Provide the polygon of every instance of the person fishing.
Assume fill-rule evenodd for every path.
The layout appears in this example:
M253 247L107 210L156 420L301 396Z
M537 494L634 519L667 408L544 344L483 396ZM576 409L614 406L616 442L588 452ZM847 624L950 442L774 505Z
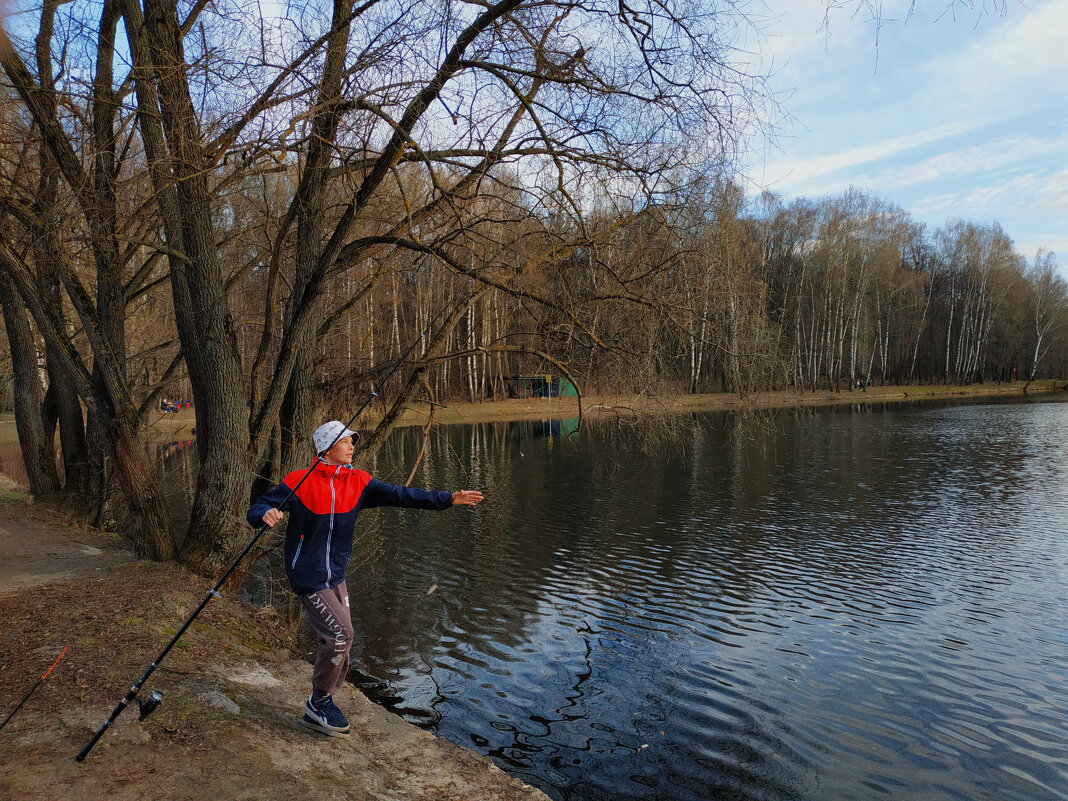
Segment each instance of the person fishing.
M349 737L349 722L332 698L344 681L348 672L353 633L346 582L346 569L351 553L357 514L363 509L386 506L441 510L454 506L474 506L484 499L479 490L430 491L385 483L352 466L356 433L335 419L316 428L312 438L317 456L304 483L297 487L308 468L286 474L283 482L256 500L246 513L249 525L274 527L289 512L283 553L287 578L292 591L299 596L318 641L312 674L312 691L306 702L301 724L331 737Z

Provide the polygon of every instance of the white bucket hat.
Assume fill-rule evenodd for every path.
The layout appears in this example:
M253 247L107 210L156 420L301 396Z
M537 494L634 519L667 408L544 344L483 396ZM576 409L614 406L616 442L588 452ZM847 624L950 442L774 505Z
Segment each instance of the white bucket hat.
M315 430L312 437L315 449L317 455L321 455L326 451L337 441L347 436L359 437L356 432L346 428L344 424L336 420L325 423Z

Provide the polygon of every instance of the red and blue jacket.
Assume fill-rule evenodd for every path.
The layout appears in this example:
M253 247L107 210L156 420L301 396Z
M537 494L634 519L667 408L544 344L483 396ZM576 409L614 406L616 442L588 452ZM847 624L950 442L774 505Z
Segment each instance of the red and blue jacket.
M290 472L281 483L255 501L247 513L248 524L256 528L263 525L263 514L273 507L289 513L284 549L285 569L292 591L305 595L336 586L345 580L346 567L351 554L356 518L361 509L383 506L394 506L435 510L443 510L452 505L452 493L444 491L429 491L390 484L374 478L367 472L344 465L329 465L316 461L310 474L289 500L285 500L308 470Z

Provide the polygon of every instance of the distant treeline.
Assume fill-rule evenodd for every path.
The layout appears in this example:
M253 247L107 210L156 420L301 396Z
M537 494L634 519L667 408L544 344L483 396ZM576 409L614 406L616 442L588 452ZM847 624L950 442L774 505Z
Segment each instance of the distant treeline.
M669 203L624 216L590 214L581 231L546 220L514 224L547 240L573 242L563 258L545 260L521 282L537 303L514 291L490 291L470 303L448 338L447 357L426 378L436 398L493 399L508 395L508 375L567 371L582 387L604 391L748 392L761 390L838 388L858 379L870 384L946 383L948 384L1068 376L1068 292L1050 253L1040 252L1027 259L999 226L953 220L932 231L899 208L871 194L852 189L837 197L784 203L771 195L749 200L730 182L711 182ZM400 352L419 334L435 311L464 295L465 279L425 258L406 257L391 270L391 281L366 295L364 314L345 317L320 340L320 382L331 396L345 392L358 365L370 365ZM475 260L474 253L454 242L453 258Z

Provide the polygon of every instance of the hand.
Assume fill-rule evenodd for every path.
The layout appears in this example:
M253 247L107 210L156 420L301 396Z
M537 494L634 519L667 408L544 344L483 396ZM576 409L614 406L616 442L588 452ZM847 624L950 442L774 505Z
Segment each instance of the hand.
M284 514L276 508L272 508L263 514L262 518L263 522L269 527L272 527L284 518Z
M452 493L452 505L475 506L483 500L482 492L470 490L460 490Z

